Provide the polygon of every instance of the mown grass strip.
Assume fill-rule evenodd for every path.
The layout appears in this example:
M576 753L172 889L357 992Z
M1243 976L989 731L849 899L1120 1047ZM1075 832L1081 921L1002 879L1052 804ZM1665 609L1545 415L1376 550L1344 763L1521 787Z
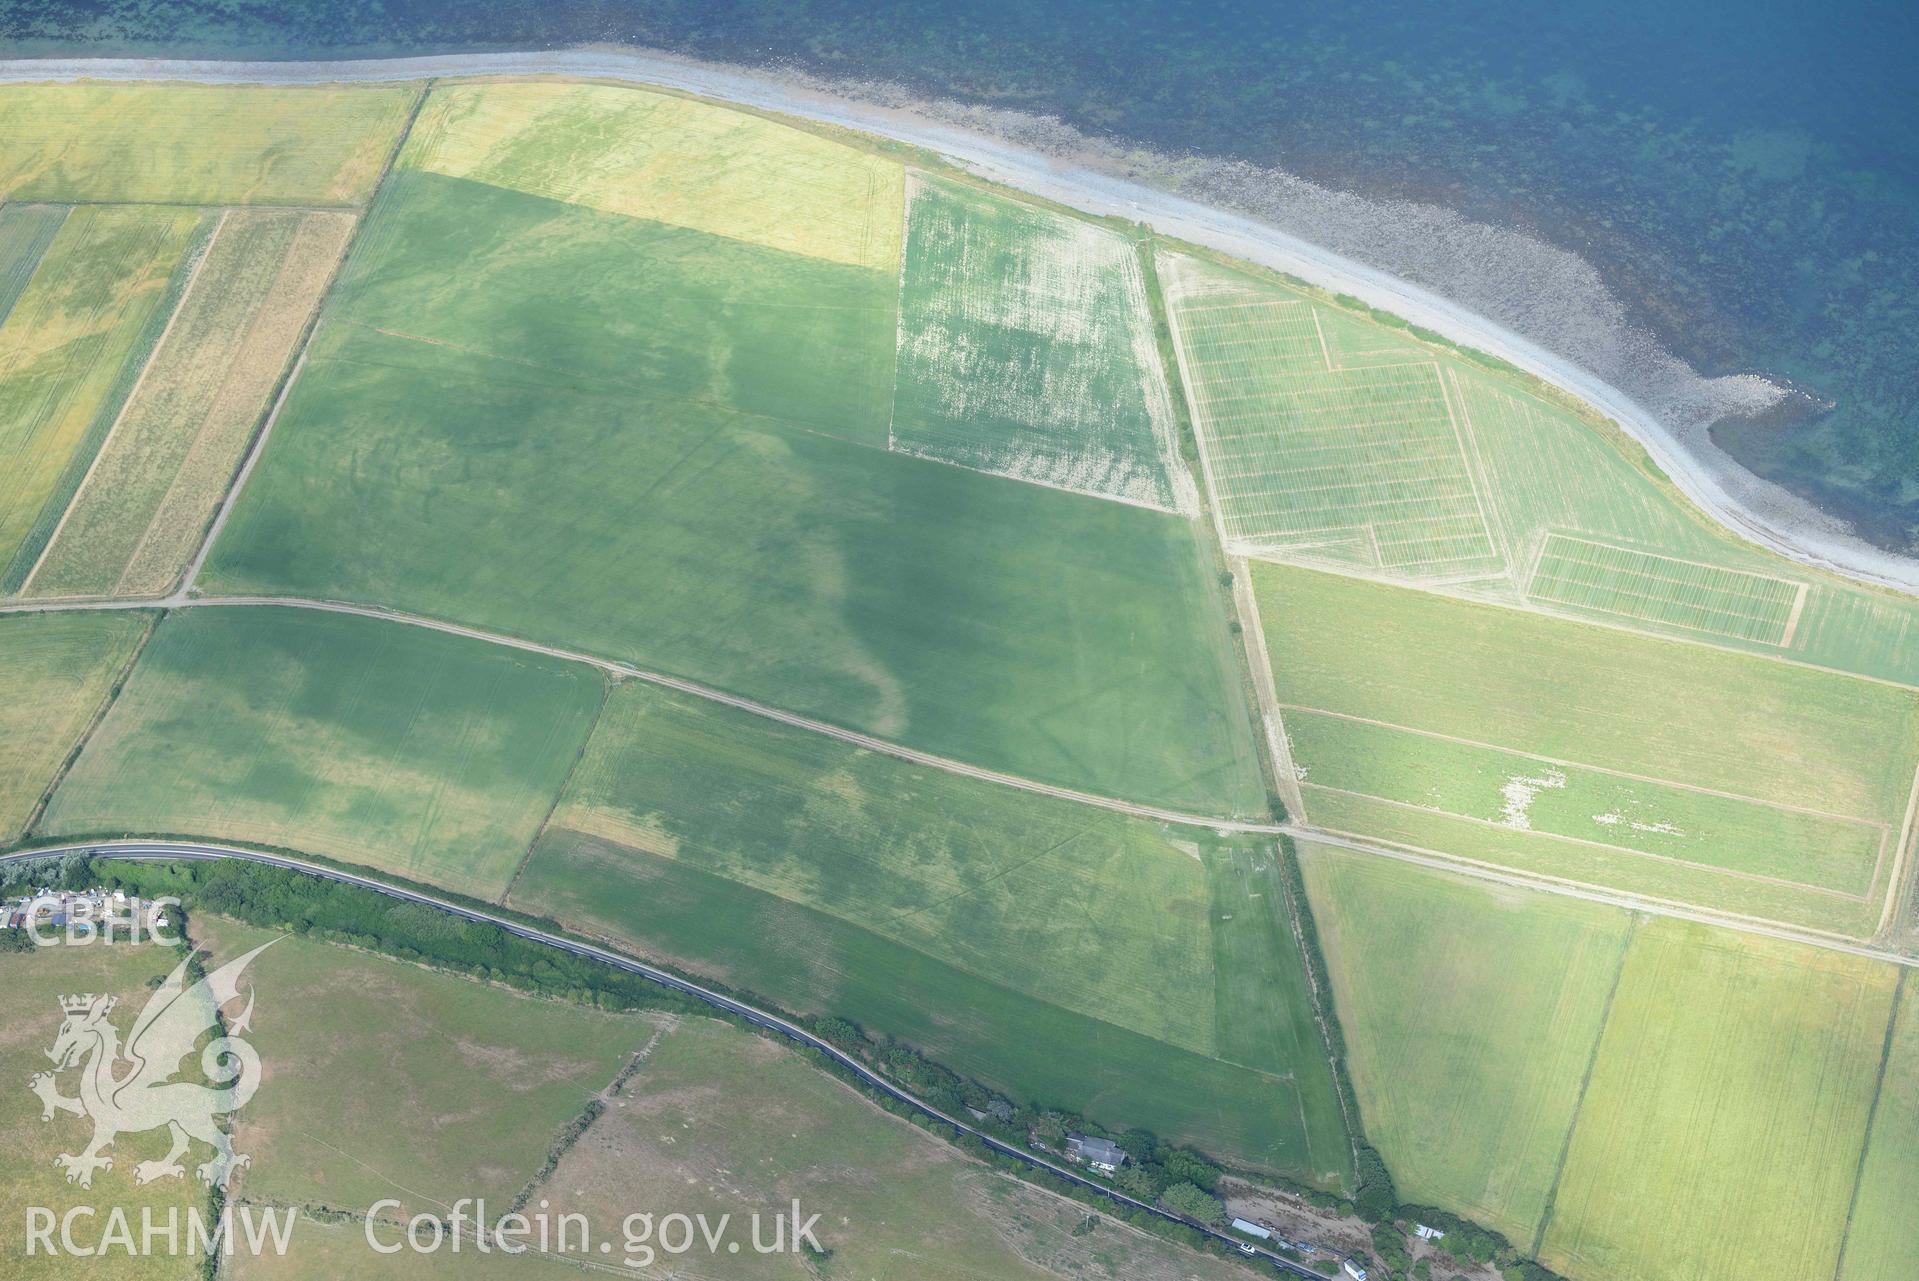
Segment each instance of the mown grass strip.
M1630 921L1621 944L1612 984L1609 988L1597 1025L1600 1034L1595 1036L1585 1070L1582 1076L1572 1114L1544 1201L1544 1205L1528 1253L1536 1258L1543 1247L1578 1122L1578 1117L1597 1065L1605 1027L1609 1020L1624 972L1626 958L1640 919L1635 915Z

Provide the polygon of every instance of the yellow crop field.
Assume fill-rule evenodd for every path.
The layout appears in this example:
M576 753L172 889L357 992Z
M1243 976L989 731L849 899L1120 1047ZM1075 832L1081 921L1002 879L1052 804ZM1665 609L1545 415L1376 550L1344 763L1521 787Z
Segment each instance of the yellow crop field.
M141 83L137 84L31 84L0 87L0 197L7 200L137 202L210 205L253 204L358 204L369 194L421 89L413 85L248 86Z
M1300 863L1325 947L1366 1134L1387 1159L1403 1199L1466 1214L1527 1247L1535 1237L1579 1104L1580 1085L1605 1022L1607 1005L1630 934L1632 918L1622 909L1494 886L1304 843Z
M399 624L307 610L236 606L175 610L156 630L133 674L49 803L39 834L79 837L111 833L208 835L306 851L489 897L503 891L552 802L597 710L602 686L592 669Z
M83 207L68 217L0 331L0 456L8 461L0 480L0 561L10 561L57 498L63 476L92 430L184 252L201 214L194 210L123 207Z
M40 597L119 594L162 595L173 586L218 505L352 231L353 214L332 211L234 210L224 216L168 331L38 564L25 583L25 594Z
M1919 1234L1913 1230L1913 1210L1919 1203L1919 1073L1919 985L1909 970L1903 979L1894 1028L1890 1029L1866 1158L1861 1166L1838 1281L1907 1281L1919 1273Z
M1543 1263L1578 1281L1794 1281L1833 1276L1864 1142L1895 990L1895 967L1858 957L1661 918L1641 925L1629 950L1568 1154L1540 1256Z
M894 273L898 266L904 213L904 170L902 164L764 118L688 99L613 86L544 82L453 85L432 92L399 160L402 165L724 236L807 256Z
M43 791L96 713L147 625L147 616L130 612L107 613L29 614L0 617L0 763L0 845L16 841Z

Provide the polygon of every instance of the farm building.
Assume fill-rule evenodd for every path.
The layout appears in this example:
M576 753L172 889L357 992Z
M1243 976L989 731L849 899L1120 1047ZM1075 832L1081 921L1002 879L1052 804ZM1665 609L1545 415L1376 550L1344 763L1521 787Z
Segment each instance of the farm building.
M1069 1159L1088 1166L1100 1173L1110 1175L1126 1162L1127 1156L1123 1149L1109 1140L1069 1133L1066 1140L1066 1153Z
M1272 1235L1270 1230L1256 1223L1240 1218L1234 1218L1230 1225L1232 1230L1262 1240L1270 1240Z

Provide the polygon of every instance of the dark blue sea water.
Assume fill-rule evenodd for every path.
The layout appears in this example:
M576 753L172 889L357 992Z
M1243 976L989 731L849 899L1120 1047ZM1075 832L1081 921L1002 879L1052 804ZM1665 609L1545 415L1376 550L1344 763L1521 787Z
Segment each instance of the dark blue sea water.
M1178 0L915 0L767 0L751 4L698 0L309 0L305 3L0 0L0 39L17 52L159 52L291 56L628 42L746 63L779 62L826 75L897 80L929 94L1057 115L1083 129L1171 151L1247 159L1369 195L1427 199L1544 237L1593 261L1640 321L1704 372L1758 371L1797 383L1829 408L1719 426L1715 435L1748 464L1853 521L1873 540L1903 549L1919 541L1919 4L1886 0L1621 0L1438 2L1189 3Z

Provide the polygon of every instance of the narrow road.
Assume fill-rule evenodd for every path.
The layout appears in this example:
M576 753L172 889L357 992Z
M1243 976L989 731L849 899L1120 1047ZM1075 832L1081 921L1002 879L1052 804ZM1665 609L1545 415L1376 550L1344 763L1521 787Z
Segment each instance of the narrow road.
M1321 1274L1233 1236L1129 1196L1046 1157L983 1132L967 1120L956 1118L907 1092L854 1057L781 1016L611 950L528 926L510 919L370 878L295 858L226 846L191 843L120 841L61 846L0 856L0 864L82 851L95 857L133 861L239 861L281 868L374 892L397 900L431 907L468 921L492 925L522 939L612 967L696 999L825 1056L875 1090L986 1145L990 1149L1095 1192L1119 1206L1144 1211L1164 1221L1188 1227L1243 1254L1264 1258L1282 1273L1314 1281L1325 1281Z
M48 602L0 605L0 615L12 613L137 610L207 607L280 607L359 616L412 626L594 667L613 676L643 681L906 761L961 776L1156 821L1239 833L1276 834L1288 829L1278 826L1195 814L1120 800L1049 784L947 758L722 691L700 683L594 655L434 618L379 607L305 598L265 596L193 596L179 593L159 598Z
M1515 888L1716 926L1915 968L1919 958L1837 935L1549 878L1508 872L1494 867L1365 840L1303 823L1266 823L1190 813L1062 787L940 756L719 690L696 682L602 657L433 618L378 607L303 598L259 596L190 596L180 592L161 598L72 601L0 605L0 614L226 607L278 607L353 615L413 626L594 667L613 676L643 681L904 761L967 778L1138 818L1226 833L1290 837Z

